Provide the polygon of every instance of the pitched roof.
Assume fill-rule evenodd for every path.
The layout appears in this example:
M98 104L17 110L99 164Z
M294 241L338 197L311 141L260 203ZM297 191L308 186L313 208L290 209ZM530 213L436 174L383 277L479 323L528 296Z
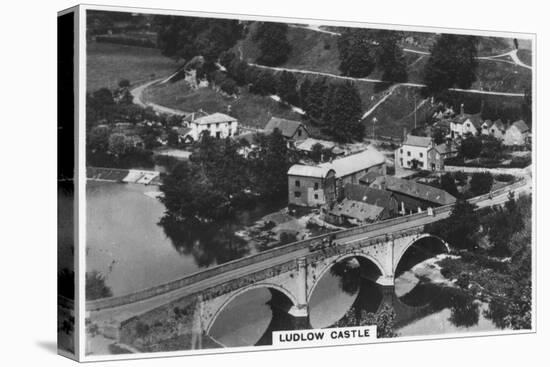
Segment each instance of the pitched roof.
M436 151L441 154L446 154L458 152L458 148L456 144L457 143L451 142L449 143L444 143L440 144L435 147Z
M530 129L529 128L523 120L518 120L511 125L514 126L522 133L526 132Z
M333 160L334 161L320 164L318 166L328 169L332 169L336 172L336 177L344 177L365 169L384 163L386 159L384 155L373 147L369 145L366 150L361 152Z
M286 175L293 176L311 177L320 178L325 178L330 170L330 168L323 167L317 166L310 166L298 164L294 164L296 165L291 166Z
M283 136L287 138L293 137L296 132L299 128L299 127L303 125L301 122L297 121L289 120L276 117L272 117L267 124L264 129L266 132L271 133L276 129L280 130Z
M504 123L500 120L502 119L496 119L498 120L494 121L492 127L496 127L501 130L505 130L505 128Z
M232 122L237 121L236 119L232 117L222 113L216 113L205 116L200 117L194 120L194 123L196 123L200 125L205 124L219 123L228 122Z
M472 123L476 128L480 128L481 126L482 121L480 113L474 114L467 114L463 113L458 115L454 118L455 123L457 123L462 124L468 120L470 120Z
M390 202L394 195L390 192L385 190L381 190L373 188L363 185L358 185L349 183L344 186L344 196L348 199L363 202L369 204L374 205L385 208L391 209L391 205Z
M375 179L383 174L380 173L375 171L372 171L368 172L359 178L359 182L362 183L369 184L375 180Z
M370 220L377 220L382 212L383 212L384 208L366 203L347 199L345 199L338 204L334 206L330 213L334 215L341 216L341 215L361 221Z
M208 116L208 113L205 112L201 110L197 111L199 112L194 112L185 116L182 120L183 121L187 122L191 122L198 118Z
M321 140L312 138L308 138L296 145L297 149L306 151L311 152L314 145L319 144L325 149L331 149L335 147L336 145L337 144L331 141Z
M382 176L376 179L377 183L382 184L388 190L392 191L427 201L441 205L453 204L457 199L445 191L428 185L423 184L410 180L403 179L392 176Z
M493 124L493 122L492 121L487 119L487 120L484 121L482 125L483 126L485 126L485 128L490 128Z
M403 144L404 145L416 146L423 147L429 147L432 142L432 138L430 137L425 137L412 135L408 134Z

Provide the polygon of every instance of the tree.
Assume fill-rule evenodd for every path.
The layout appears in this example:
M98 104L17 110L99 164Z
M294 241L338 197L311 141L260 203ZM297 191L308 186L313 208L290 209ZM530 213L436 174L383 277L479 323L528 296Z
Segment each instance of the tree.
M454 205L450 215L447 219L427 225L425 230L429 233L439 236L454 247L461 249L473 249L477 246L478 234L480 226L479 220L475 212L475 206L464 199L459 198Z
M376 37L378 45L376 48L376 65L383 70L382 80L390 82L406 82L408 78L407 71L407 67L402 50L398 43L398 42L402 36L401 32L382 30L378 30L376 33Z
M495 137L491 135L487 135L482 137L481 141L482 147L480 154L480 156L491 159L496 160L501 158L503 153L502 150L502 142Z
M279 129L275 129L272 134L266 136L262 135L258 136L258 146L257 153L252 163L253 178L254 186L260 195L269 200L278 199L288 195L288 191L287 172L291 165L295 163L295 159L289 150L285 139Z
M111 289L107 286L105 280L105 276L97 271L92 271L90 272L86 272L85 287L86 300L93 300L103 298L111 297L112 293Z
M97 126L92 128L87 135L87 143L88 149L92 152L107 152L109 145L110 129L106 126Z
M324 113L328 89L328 86L326 78L317 78L313 83L308 89L308 92L305 101L302 106L308 117L314 122L320 124Z
M485 194L490 191L493 184L493 175L489 172L477 172L472 174L472 177L470 181L470 186L469 191L473 196L477 196Z
M277 66L282 64L287 60L292 48L287 39L288 26L286 23L260 22L252 38L257 43L260 50L260 56L256 59L257 63L269 66Z
M438 38L431 50L431 54L425 67L424 72L424 81L426 85L426 93L434 95L438 95L450 88L456 87L457 88L468 89L476 79L476 70L478 65L477 56L477 45L479 41L477 37L451 34L442 34Z
M254 83L250 87L250 92L261 95L271 95L276 93L277 80L272 72L268 70L262 70L258 75Z
M196 56L203 56L207 67L217 61L221 52L230 49L243 36L243 26L238 20L192 17L170 16L163 15L154 17L155 26L157 30L157 42L163 55L177 59L182 59L189 60Z
M446 191L450 194L458 198L459 194L459 193L455 183L455 181L451 173L448 172L441 176L440 181L440 185L442 189Z
M434 127L432 131L431 136L435 144L437 145L441 144L445 142L445 138L446 134L445 130L440 127Z
M112 154L118 157L122 156L130 152L133 148L133 144L124 134L120 133L114 133L109 136L108 151Z
M297 80L293 74L287 71L283 71L278 77L277 86L277 93L282 100L292 105L298 104L298 99L297 84Z
M309 78L305 78L300 85L299 90L299 106L303 108L302 109L306 108L304 107L307 103L307 101L312 85L312 84Z
M348 142L354 140L362 140L365 133L364 127L361 121L362 115L361 100L357 89L353 82L347 81L335 86L333 92L328 95L325 108L325 112L323 118L325 124L324 131L333 137L336 141L343 142Z
M342 319L336 323L336 327L366 326L373 325L377 325L377 338L387 338L396 337L397 335L394 330L394 321L396 316L392 306L384 305L381 310L375 313L353 307L349 310L346 313Z
M368 76L374 69L376 65L376 60L372 50L374 44L368 29L347 29L339 38L337 43L340 56L340 64L339 68L343 75L360 78Z
M473 159L479 157L483 147L482 143L480 138L474 136L470 136L462 140L459 151L461 155L466 158Z

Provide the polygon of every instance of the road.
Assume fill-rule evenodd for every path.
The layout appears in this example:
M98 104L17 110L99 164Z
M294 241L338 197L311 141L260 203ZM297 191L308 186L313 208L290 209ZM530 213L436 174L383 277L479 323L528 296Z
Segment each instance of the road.
M185 296L200 292L228 281L234 280L256 272L274 267L307 255L310 253L309 248L305 247L288 253L251 264L222 273L202 280L176 290L155 296L141 301L101 310L95 311L91 311L90 315L93 322L100 323L112 320L116 320L121 321L130 317L161 306ZM388 226L345 238L336 240L337 245L341 246L385 234L413 228L444 219L450 215L451 209L433 216L421 217L404 223L400 223ZM505 203L508 198L508 191L489 199L478 203L478 208ZM529 191L531 183L527 182L521 187L513 190L516 194Z
M154 103L150 102L146 102L143 98L143 92L149 87L156 84L160 83L164 83L168 78L164 77L162 78L156 79L140 85L130 90L130 92L133 98L133 103L145 108L150 107L155 111L163 114L183 116L187 115L190 113L180 110L171 108Z

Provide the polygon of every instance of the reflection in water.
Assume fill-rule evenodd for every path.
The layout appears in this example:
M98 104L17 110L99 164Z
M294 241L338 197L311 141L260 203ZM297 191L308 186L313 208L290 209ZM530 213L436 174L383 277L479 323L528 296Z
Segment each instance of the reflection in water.
M293 317L288 314L291 304L290 300L280 292L266 288L256 288L241 294L231 301L220 313L215 320L209 332L211 337L226 347L233 347L259 345L272 345L272 331L289 330L293 329Z
M204 267L224 263L244 256L248 254L250 250L246 241L238 237L234 234L235 230L235 226L228 223L222 224L201 224L189 225L178 221L170 217L163 217L159 223L163 228L165 233L171 240L173 245L180 255L192 255L199 267Z

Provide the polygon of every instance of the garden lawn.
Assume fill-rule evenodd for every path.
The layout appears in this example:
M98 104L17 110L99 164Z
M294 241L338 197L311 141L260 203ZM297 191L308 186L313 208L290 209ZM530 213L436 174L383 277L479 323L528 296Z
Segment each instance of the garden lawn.
M181 80L175 83L170 83L149 88L144 93L145 100L161 105L186 111L197 111L201 109L208 113L220 112L223 113L228 113L228 106L232 106L229 114L237 119L241 125L260 128L264 127L272 116L296 120L301 120L301 116L283 105L267 96L260 96L241 90L237 98L230 97L216 91L208 87L193 89L189 86L185 80Z
M87 42L87 91L93 91L103 87L112 89L117 87L118 83L121 79L127 79L133 84L138 82L169 75L175 71L181 64L176 62L172 59L161 55L158 49L129 46L116 44L105 43Z

